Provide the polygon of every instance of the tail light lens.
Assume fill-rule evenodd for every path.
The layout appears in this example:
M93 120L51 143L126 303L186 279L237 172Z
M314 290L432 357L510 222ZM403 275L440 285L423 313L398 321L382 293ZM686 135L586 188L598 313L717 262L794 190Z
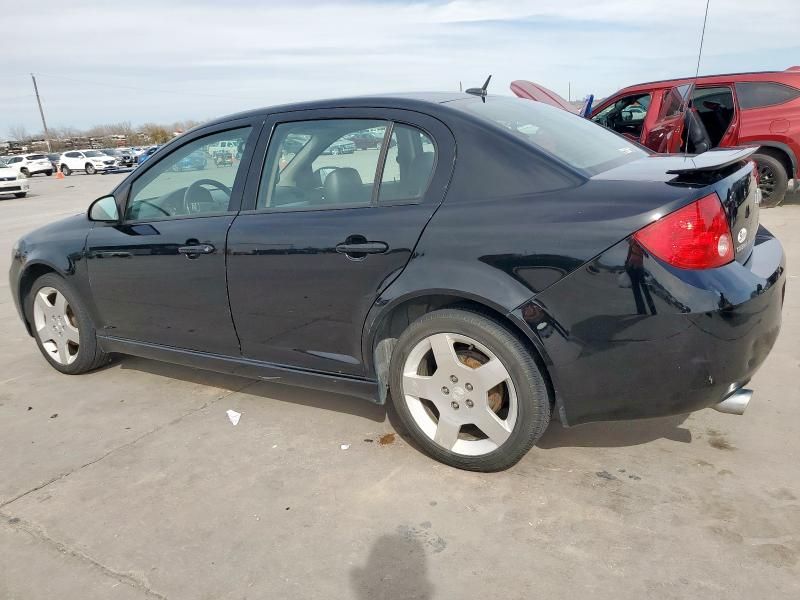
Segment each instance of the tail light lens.
M734 260L734 251L730 230L723 207L715 192L691 204L661 218L635 233L634 239L656 257L676 267L684 269L709 269L724 265Z

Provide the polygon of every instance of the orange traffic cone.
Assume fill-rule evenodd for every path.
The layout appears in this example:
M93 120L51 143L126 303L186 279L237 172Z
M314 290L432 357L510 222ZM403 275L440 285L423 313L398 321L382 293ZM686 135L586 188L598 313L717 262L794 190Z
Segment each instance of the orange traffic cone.
M60 165L55 176L55 179L64 179L65 177L61 170Z

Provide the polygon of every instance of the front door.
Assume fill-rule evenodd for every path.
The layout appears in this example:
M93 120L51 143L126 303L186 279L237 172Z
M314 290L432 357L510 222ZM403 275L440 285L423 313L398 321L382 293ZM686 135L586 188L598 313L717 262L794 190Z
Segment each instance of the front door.
M255 203L237 217L229 233L228 279L232 312L245 358L327 372L361 375L365 373L361 348L362 330L367 313L379 294L404 269L427 221L442 201L454 160L454 145L450 131L434 118L404 111L373 109L344 109L279 115L270 125L272 132L261 175L248 182L248 189L258 189ZM381 140L377 146L359 149L354 140L369 134Z
M252 153L245 151L244 156L218 166L209 158L208 149L222 141L232 141L244 150L248 140L258 134L254 122L240 121L195 134L161 158L145 164L126 190L118 193L126 204L121 224L93 227L87 241L89 279L102 324L98 327L101 335L228 355L239 355L239 345L230 314L226 289L225 252L226 234L239 208L246 175L244 167Z

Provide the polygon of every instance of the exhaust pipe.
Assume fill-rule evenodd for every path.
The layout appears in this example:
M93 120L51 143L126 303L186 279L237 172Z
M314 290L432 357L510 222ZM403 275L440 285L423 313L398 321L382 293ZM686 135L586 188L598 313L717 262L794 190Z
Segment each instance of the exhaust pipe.
M717 404L712 406L712 408L720 412L729 414L742 415L753 395L753 391L745 388L740 388L724 399L724 400Z

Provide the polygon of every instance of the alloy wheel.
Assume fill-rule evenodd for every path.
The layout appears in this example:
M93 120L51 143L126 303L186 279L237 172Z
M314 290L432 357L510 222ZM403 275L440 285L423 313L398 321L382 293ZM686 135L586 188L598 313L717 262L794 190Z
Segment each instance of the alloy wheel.
M62 365L68 365L76 360L80 345L80 338L76 317L65 296L58 289L51 287L43 287L37 292L33 303L34 323L36 334L46 352L53 361Z
M497 356L481 343L465 335L453 333L437 333L418 342L407 357L403 370L403 395L412 418L425 435L447 451L466 456L481 456L496 450L508 440L516 423L518 411L517 395L509 371Z

